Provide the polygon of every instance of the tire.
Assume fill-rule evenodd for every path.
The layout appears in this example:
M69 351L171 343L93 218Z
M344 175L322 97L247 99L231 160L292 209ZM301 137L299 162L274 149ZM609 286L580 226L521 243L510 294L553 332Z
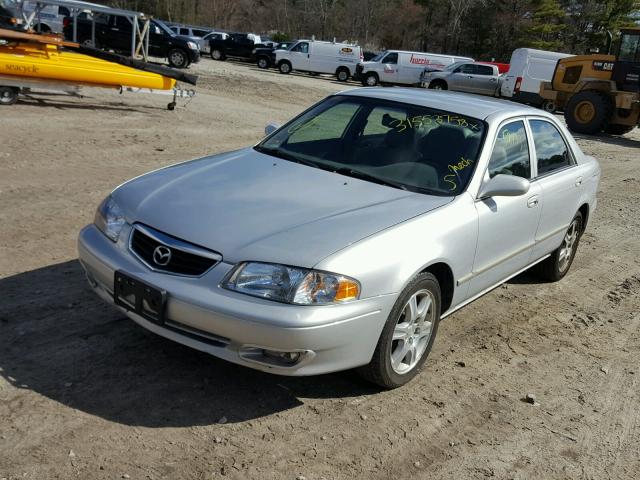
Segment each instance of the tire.
M541 104L540 108L545 111L553 114L557 110L557 106L554 101L550 100L546 100Z
M16 103L18 99L19 89L15 87L0 86L0 105L12 105Z
M358 369L358 373L367 380L387 389L395 388L405 384L418 374L427 358L434 342L440 318L441 298L440 288L437 279L429 272L417 275L407 286L399 296L385 324L370 363ZM410 304L416 299L413 310L417 313L409 320Z
M624 135L632 131L636 127L632 125L610 124L608 124L604 131L609 134L614 135Z
M441 80L436 80L429 83L429 89L442 90L448 90L448 87L446 82Z
M81 41L81 46L87 48L95 48L97 49L98 47L91 39L87 38Z
M280 73L284 74L288 74L292 71L291 63L287 61L281 61L278 66Z
M271 66L270 63L271 63L269 58L264 56L260 56L257 60L257 66L262 69L267 69Z
M188 54L184 50L176 48L169 51L167 57L168 62L172 67L181 69L186 68L189 64L189 58Z
M210 54L212 59L218 61L224 61L226 58L223 51L217 48L211 50L211 54Z
M608 123L613 111L613 105L609 98L603 93L596 91L582 91L572 96L566 106L564 113L565 120L570 130L576 133L587 134L596 134L606 129Z
M345 82L349 80L350 74L349 70L345 68L339 68L336 72L336 77L339 82Z
M563 238L562 243L548 258L533 267L533 272L543 279L550 281L559 281L567 274L574 259L576 253L580 238L583 232L583 219L582 215L579 211L575 216Z
M379 78L377 74L375 73L369 73L363 78L362 82L363 86L372 87L376 87L379 83Z

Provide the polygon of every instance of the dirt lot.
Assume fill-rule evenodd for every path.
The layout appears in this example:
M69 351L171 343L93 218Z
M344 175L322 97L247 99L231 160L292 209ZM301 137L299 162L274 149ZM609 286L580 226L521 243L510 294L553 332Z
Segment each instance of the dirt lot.
M80 227L92 221L95 206L110 190L125 179L173 162L248 145L260 138L265 122L284 120L329 93L345 87L329 79L261 72L249 66L204 60L195 70L203 74L196 98L187 107L168 112L163 97L102 93L79 99L51 95L29 98L0 112L0 479L45 479L196 478L279 479L416 478L601 479L638 478L640 466L640 130L623 138L605 137L578 140L585 151L599 158L604 169L598 207L569 275L559 284L543 284L524 274L444 321L426 370L407 387L388 392L378 392L350 373L296 379L272 376L229 364L149 334L99 299L88 289L76 257L75 239ZM536 394L536 406L520 400L528 393Z

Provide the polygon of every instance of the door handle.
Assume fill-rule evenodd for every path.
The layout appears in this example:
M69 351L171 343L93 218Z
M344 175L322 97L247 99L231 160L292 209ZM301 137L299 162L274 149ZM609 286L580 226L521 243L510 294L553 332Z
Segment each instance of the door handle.
M539 202L538 196L536 195L537 196L533 196L528 199L527 204L528 208L532 208L537 206Z
M584 177L578 177L575 182L575 186L578 187L582 184L583 178Z

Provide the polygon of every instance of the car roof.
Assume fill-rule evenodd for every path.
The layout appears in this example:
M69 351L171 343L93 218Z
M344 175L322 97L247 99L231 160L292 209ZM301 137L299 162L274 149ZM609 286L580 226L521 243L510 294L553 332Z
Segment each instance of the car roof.
M366 97L412 104L463 115L484 120L491 115L498 114L502 116L534 115L547 116L546 111L509 101L465 93L413 88L363 87L339 92L338 95Z

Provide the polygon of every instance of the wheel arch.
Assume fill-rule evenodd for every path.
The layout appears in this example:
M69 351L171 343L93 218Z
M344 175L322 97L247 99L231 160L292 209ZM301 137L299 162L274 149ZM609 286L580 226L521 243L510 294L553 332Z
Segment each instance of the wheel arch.
M434 275L438 281L441 291L441 299L442 303L441 308L441 314L447 311L451 306L454 294L455 284L453 272L450 266L446 262L439 261L428 266L422 269L418 274L423 273L430 273Z
M582 224L582 232L583 234L586 229L586 228L589 218L589 204L585 202L580 206L578 210L582 215L583 219Z

